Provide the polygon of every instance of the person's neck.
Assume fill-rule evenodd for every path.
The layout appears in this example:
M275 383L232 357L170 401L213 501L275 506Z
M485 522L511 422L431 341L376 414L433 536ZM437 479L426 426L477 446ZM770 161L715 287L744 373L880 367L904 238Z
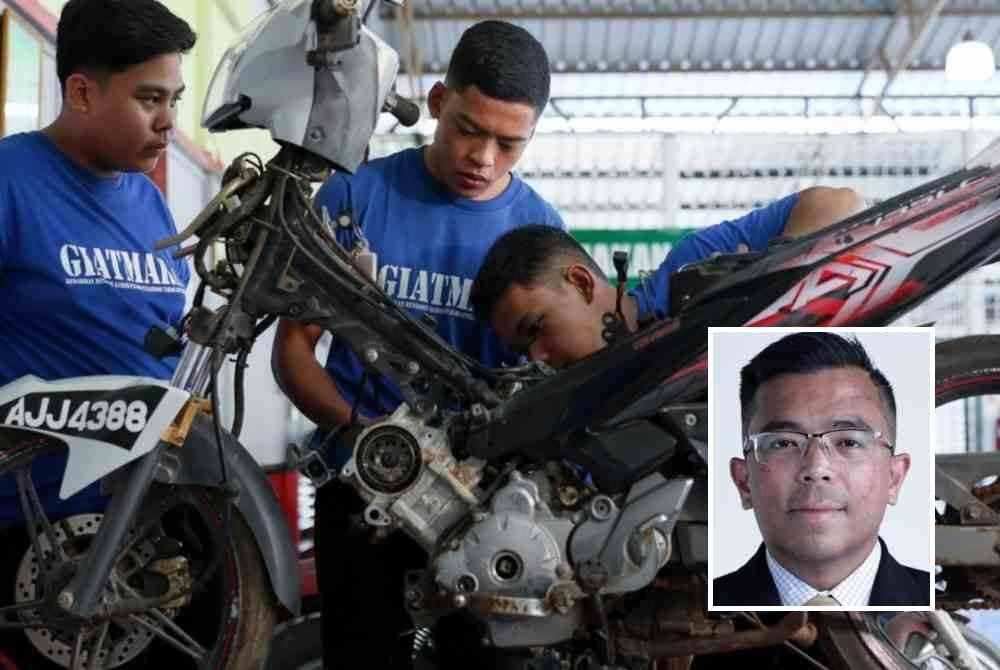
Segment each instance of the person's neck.
M54 145L72 161L82 168L102 179L117 177L120 173L116 171L111 171L101 168L87 150L84 139L86 132L70 123L62 115L41 131L52 141Z
M638 330L638 307L637 300L632 296L627 293L622 298L621 310L625 320L627 328L631 332Z
M776 548L768 547L773 558L787 570L816 590L823 591L829 591L840 584L864 563L874 548L877 538L862 547L842 557L830 561L816 562L799 560L793 555Z

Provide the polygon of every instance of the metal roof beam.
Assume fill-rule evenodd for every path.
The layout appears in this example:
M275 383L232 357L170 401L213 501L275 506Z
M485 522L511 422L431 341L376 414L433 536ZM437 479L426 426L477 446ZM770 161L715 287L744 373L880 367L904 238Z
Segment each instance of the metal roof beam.
M660 68L656 62L643 64L635 62L628 62L623 65L618 62L606 63L604 67L598 65L600 59L595 58L585 63L585 67L579 68L576 63L565 63L560 67L553 67L552 75L577 74L603 74L601 75L648 73L681 73L690 74L714 72L739 73L793 73L798 72L821 73L833 71L844 72L865 72L863 67L849 67L842 61L833 66L816 65L812 67L807 66L805 62L793 63L793 67L787 67L782 64L776 64L769 68L757 63L749 69L738 65L727 67L720 63L713 63L708 67L703 67L701 63L690 63L688 67L682 68L677 61L672 62L668 68ZM423 62L422 67L423 74L445 74L447 63L440 63L437 68L432 67L432 63ZM939 72L943 69L926 63L919 66L908 68L910 72L917 71ZM406 66L401 66L400 73L407 74Z
M889 74L878 95L874 97L873 103L864 110L865 115L869 116L883 109L881 103L888 89L898 76L910 63L925 39L936 18L941 15L949 15L943 10L947 0L930 0L926 8L919 10L914 7L914 0L900 0L898 7L878 46L865 68L864 74L857 90L857 94L860 98L873 71L883 70ZM899 56L894 63L887 51L890 40L898 25L906 25L910 37L902 48Z
M663 20L694 19L716 20L721 19L795 19L832 18L891 19L899 14L889 9L809 9L793 8L788 10L768 9L740 11L707 9L703 11L680 10L674 11L641 9L631 10L611 9L604 11L567 9L563 10L542 9L513 11L508 8L499 8L495 11L474 10L463 8L435 9L415 8L413 17L420 20L477 21L488 19L519 20L592 20L605 21L611 19L659 19ZM992 7L943 9L939 16L964 18L993 17L1000 16L1000 6ZM384 20L395 20L395 14L388 8L382 8L379 13Z
M927 37L932 26L941 12L947 0L931 0L927 6L921 11L915 11L912 0L906 0L900 3L899 11L904 12L908 19L909 38L897 60L888 69L888 76L871 109L872 112L882 107L882 102L888 90L902 71L906 69ZM884 53L880 55L884 62L888 60Z

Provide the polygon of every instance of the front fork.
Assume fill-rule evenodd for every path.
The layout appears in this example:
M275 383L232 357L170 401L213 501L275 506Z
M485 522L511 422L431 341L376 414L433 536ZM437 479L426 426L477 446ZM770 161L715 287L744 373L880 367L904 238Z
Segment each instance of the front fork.
M100 614L99 608L101 595L108 581L127 532L135 518L154 478L161 456L168 445L162 440L152 451L133 463L127 477L118 490L114 492L98 529L74 576L58 595L56 602L60 608L77 617L88 619ZM203 398L212 376L212 353L209 348L188 340L170 384L189 392L193 398Z

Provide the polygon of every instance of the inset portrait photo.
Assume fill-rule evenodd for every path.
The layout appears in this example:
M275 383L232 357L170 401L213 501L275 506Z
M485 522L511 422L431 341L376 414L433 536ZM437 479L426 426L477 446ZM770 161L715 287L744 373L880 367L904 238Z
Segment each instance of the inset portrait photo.
M934 432L934 328L709 328L709 610L931 610L934 603L934 506L932 436Z

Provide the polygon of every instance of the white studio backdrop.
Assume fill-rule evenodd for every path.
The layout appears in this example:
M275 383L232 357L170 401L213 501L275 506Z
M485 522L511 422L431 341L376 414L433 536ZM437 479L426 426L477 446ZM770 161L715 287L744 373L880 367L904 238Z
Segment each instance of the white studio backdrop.
M897 453L910 453L911 464L896 505L887 507L880 534L899 563L926 570L933 562L933 495L932 464L934 353L933 328L847 328L825 329L803 328L710 328L709 340L710 402L709 467L709 579L737 570L753 555L762 540L753 510L742 509L737 491L729 473L730 458L742 456L741 413L739 399L739 373L752 357L768 345L790 333L805 330L831 330L845 336L856 336L877 368L885 374L894 391L897 407Z

